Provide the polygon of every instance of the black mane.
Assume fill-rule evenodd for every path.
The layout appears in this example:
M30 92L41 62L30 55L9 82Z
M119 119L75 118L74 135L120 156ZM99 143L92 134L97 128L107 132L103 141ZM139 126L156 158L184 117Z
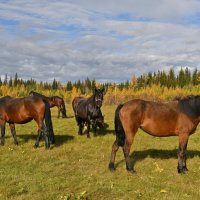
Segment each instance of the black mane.
M39 93L32 91L28 93L30 94L29 95L40 97L45 99L49 98L48 97Z
M200 95L195 96L191 95L192 96L188 96L184 98L176 99L178 100L178 104L180 108L181 111L191 117L196 118L200 116Z

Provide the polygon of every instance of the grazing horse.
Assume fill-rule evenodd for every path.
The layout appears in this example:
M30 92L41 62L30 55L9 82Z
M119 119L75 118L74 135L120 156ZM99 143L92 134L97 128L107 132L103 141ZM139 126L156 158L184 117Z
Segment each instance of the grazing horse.
M1 137L1 145L4 145L5 129L6 122L9 123L9 124L14 141L15 144L18 144L17 137L16 139L15 123L20 124L24 124L29 122L34 119L38 126L38 134L37 139L35 144L35 148L39 146L39 142L42 136L43 135L45 139L45 147L48 148L50 147L50 142L54 143L55 142L53 129L51 118L51 114L49 104L47 101L39 97L30 96L23 98L14 98L9 96L5 96L5 97L0 98L0 115ZM45 120L45 125L44 123Z
M93 122L92 126L94 130L94 135L96 136L97 129L97 125L99 128L103 128L104 126L104 116L102 114L101 109L98 114L97 118L94 119Z
M101 113L102 116L101 112L100 108L101 108L103 101L103 93L104 89L95 89L95 90L92 96L88 98L80 97L75 97L72 102L72 105L77 123L79 127L78 135L82 135L82 132L84 124L85 122L87 125L87 137L90 137L89 133L90 129L90 123L92 119L95 123L95 125L97 121L96 121L99 117ZM96 136L96 128L95 131L94 136Z
M132 143L133 143L134 137L139 128L151 135L160 137L175 136L179 136L178 161L178 168L177 166L178 173L184 173L187 171L186 162L186 153L189 136L195 132L196 128L200 121L200 96L191 96L184 98L171 101L172 102L165 103L146 101L138 99L132 100L118 106L115 112L115 125L116 139L112 147L111 157L109 165L110 171L115 169L114 165L116 153L120 145L123 149L124 155L126 162L126 167L128 171L133 171L133 167L130 158L129 154Z
M62 112L62 118L66 118L67 117L66 114L66 109L65 104L63 98L62 98L58 96L54 96L48 97L36 92L32 91L28 94L31 96L37 96L42 98L49 102L50 108L55 107L53 106L57 106L58 110L58 119L60 116L60 112Z

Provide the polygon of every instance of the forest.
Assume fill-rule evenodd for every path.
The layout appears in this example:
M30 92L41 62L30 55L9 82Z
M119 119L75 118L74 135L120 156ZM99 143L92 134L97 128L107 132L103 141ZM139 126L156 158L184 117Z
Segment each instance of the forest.
M117 104L122 102L127 101L133 98L141 98L145 99L161 101L166 100L170 100L177 96L194 95L198 95L200 92L200 72L197 68L192 71L188 68L181 68L177 74L172 68L167 71L161 71L145 73L140 76L132 75L128 81L120 83L98 83L96 80L87 78L84 80L80 80L72 82L68 80L66 83L62 83L54 79L51 83L47 82L38 82L32 78L28 80L24 80L18 76L17 72L14 77L6 75L5 73L3 81L0 77L0 96L11 95L9 96L20 97L27 96L29 92L33 90L41 93L48 96L58 95L65 99L66 103L71 103L72 99L76 96L90 96L92 92L95 87L104 87L105 89L104 104Z

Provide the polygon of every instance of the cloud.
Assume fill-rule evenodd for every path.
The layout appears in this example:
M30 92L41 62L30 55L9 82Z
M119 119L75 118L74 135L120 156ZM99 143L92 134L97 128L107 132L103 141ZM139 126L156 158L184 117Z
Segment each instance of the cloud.
M130 79L132 74L139 75L160 69L167 69L170 67L177 69L181 66L190 66L192 70L196 67L200 68L200 42L199 38L200 32L199 23L189 23L193 16L197 17L200 6L200 1L174 0L164 0L160 1L156 0L149 1L139 0L132 1L128 0L125 2L121 0L111 1L93 1L89 0L83 1L78 0L64 1L43 1L35 0L34 2L21 0L16 2L11 1L0 3L0 44L1 48L0 61L0 75L6 74L13 76L17 72L20 77L25 78L33 78L39 81L51 81L55 78L63 83L69 80L76 81L79 79L94 78L101 82L108 81L122 82Z

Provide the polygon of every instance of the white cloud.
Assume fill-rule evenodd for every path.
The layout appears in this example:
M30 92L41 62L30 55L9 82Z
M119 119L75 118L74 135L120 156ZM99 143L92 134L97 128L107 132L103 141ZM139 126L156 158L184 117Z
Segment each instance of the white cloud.
M64 82L70 80L74 81L88 77L95 78L100 81L114 81L118 82L128 80L133 73L138 75L150 71L155 71L172 67L176 69L181 66L187 66L200 68L200 42L199 38L200 32L200 27L196 25L186 24L185 18L197 13L200 8L200 1L174 0L164 0L160 1L156 0L148 1L140 0L93 1L89 0L83 1L47 1L28 1L20 0L14 2L0 3L0 44L1 48L0 61L0 75L7 73L13 77L16 71L22 78L34 78L38 80L49 81L55 78Z

